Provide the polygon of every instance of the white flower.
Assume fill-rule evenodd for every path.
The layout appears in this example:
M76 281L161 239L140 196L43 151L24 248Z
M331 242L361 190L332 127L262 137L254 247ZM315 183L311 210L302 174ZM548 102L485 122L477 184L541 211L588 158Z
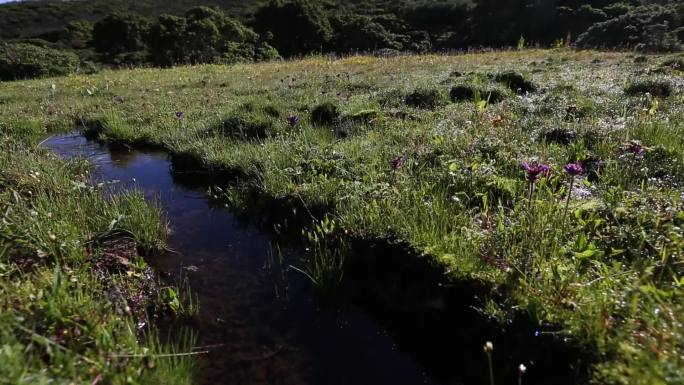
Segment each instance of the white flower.
M483 348L485 353L490 354L493 350L494 349L493 344L491 341L487 341L484 346L484 348Z
M527 369L525 365L524 364L520 364L518 368L519 374L522 375L526 372Z

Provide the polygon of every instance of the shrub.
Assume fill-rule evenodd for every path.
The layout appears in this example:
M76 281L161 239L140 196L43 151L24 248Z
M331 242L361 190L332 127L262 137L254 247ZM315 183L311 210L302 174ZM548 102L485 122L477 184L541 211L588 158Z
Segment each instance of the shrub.
M158 65L165 66L187 63L229 63L268 60L278 58L278 53L272 46L261 40L259 35L236 20L228 17L219 9L208 7L197 7L190 10L182 17L167 15L161 15L151 29L150 38L150 50L153 62Z
M684 22L681 15L673 5L654 5L635 7L628 12L603 22L594 24L585 32L580 35L577 41L578 47L589 48L601 47L622 48L635 48L645 51L665 51L676 50L679 44L676 31Z
M112 14L99 21L94 25L92 33L92 45L98 53L109 55L113 55L144 50L147 48L146 40L147 41L150 25L147 20L139 16L132 14Z
M316 125L331 125L335 123L339 120L340 114L339 108L334 103L330 102L324 102L314 107L311 113L311 122Z
M409 106L426 109L433 109L447 104L448 100L445 94L438 89L426 88L418 88L405 97L405 103Z
M0 44L0 79L5 80L11 80L64 75L74 72L77 68L79 63L78 57L72 53L44 47L40 47L28 44Z
M403 13L404 18L410 23L412 27L418 30L425 30L434 33L442 32L451 29L456 25L462 25L466 24L473 4L469 1L459 0L432 0L428 1L419 1L406 8Z
M669 97L674 91L674 87L670 81L663 79L641 79L629 84L625 89L625 93L628 95L635 96L648 93L655 97Z
M522 74L512 71L507 71L494 75L493 79L496 81L505 85L513 91L519 93L523 94L529 92L533 92L537 89L536 85L529 80L525 78Z
M285 2L281 0L273 0L268 4L260 8L255 15L255 30L264 35L270 33L274 36L270 42L282 55L290 56L320 51L332 37L332 28L325 12L318 3L306 0L294 0Z
M365 51L372 51L382 49L396 49L398 50L402 48L401 42L397 41L397 37L388 31L380 24L373 21L370 17L355 15L345 15L335 19L333 24L335 32L330 45L331 50L338 52Z

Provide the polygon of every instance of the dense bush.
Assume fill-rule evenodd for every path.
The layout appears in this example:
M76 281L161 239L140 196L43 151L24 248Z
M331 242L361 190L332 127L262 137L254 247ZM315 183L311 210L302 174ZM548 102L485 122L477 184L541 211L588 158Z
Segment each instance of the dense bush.
M278 56L277 51L267 43L261 40L259 35L238 21L227 16L219 9L207 7L198 7L190 10L182 17L163 14L151 28L149 43L152 60L157 65L166 66L187 63L232 63L236 62L273 59Z
M404 10L403 15L404 19L415 29L428 31L431 33L439 33L450 30L457 26L466 24L474 5L470 0L434 0L430 1L422 0L410 5Z
M354 51L371 51L386 48L401 50L403 46L401 42L397 40L397 36L391 33L382 25L373 21L370 17L350 14L334 18L333 23L335 31L334 36L330 44L330 50L344 53Z
M95 24L92 33L92 44L97 52L107 55L116 55L129 52L133 52L145 50L150 24L146 19L134 14L111 14Z
M73 72L77 69L79 62L78 57L73 53L61 51L45 47L41 47L29 44L4 44L0 43L0 79L5 80L9 80L64 75Z
M405 103L410 106L426 109L433 109L444 105L448 103L448 98L441 90L429 88L419 88L407 95L405 99Z
M680 43L676 32L684 23L684 13L675 6L650 5L637 7L624 14L610 20L592 25L587 31L579 36L577 43L578 47L609 47L634 48L646 51L668 51L678 49Z
M281 54L288 56L322 51L332 37L332 28L325 10L316 2L307 0L294 0L285 2L281 0L272 0L271 2L258 10L255 16L254 28L263 35L272 34L273 38L270 42Z

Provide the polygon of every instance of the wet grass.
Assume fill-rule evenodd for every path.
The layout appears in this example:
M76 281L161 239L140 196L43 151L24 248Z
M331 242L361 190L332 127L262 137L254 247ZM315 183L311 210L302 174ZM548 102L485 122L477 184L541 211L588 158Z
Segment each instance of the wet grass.
M684 181L684 105L681 72L668 64L673 57L656 55L638 63L628 54L560 50L387 58L352 57L340 60L312 58L301 61L251 65L187 67L161 71L151 69L2 84L0 89L11 97L0 106L1 125L13 135L72 126L74 122L99 122L94 136L103 141L161 146L171 151L175 166L201 170L240 180L241 189L274 200L302 202L307 207L325 207L339 234L355 239L405 242L427 262L440 268L448 282L482 282L494 293L481 309L484 315L503 322L520 313L535 322L540 333L551 333L579 345L597 357L589 375L594 383L680 383L683 351L682 260L684 208L681 185ZM540 162L552 167L530 189L521 162ZM578 161L585 171L571 183L562 166ZM332 266L318 260L309 272L323 266L320 277ZM299 116L295 125L287 116ZM648 74L658 69L657 79Z
M132 192L115 195L89 184L87 163L83 159L65 162L37 147L39 130L29 131L26 126L14 126L15 132L1 132L0 141L0 302L0 382L11 384L81 383L189 384L194 372L194 357L174 354L187 351L192 347L193 339L189 334L169 345L158 340L154 320L167 318L176 310L158 284L155 275L140 256L140 252L154 254L164 246L167 230L158 206L145 202L142 193Z

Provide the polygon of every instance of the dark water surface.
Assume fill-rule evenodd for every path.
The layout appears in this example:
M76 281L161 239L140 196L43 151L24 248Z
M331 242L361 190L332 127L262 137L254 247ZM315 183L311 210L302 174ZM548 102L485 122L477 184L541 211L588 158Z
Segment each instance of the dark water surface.
M221 345L202 358L198 381L202 383L215 384L435 384L408 353L400 351L386 331L359 309L351 305L336 309L322 309L309 286L298 273L269 268L272 254L269 238L250 225L236 219L229 210L207 200L206 187L188 185L174 178L167 155L161 152L115 151L89 141L77 134L53 136L43 145L63 158L84 157L97 167L93 174L94 182L118 180L117 187L143 190L148 199L159 199L172 230L168 246L176 252L151 258L149 262L163 272L176 276L182 271L188 276L191 288L199 298L200 314L197 326L201 345Z

